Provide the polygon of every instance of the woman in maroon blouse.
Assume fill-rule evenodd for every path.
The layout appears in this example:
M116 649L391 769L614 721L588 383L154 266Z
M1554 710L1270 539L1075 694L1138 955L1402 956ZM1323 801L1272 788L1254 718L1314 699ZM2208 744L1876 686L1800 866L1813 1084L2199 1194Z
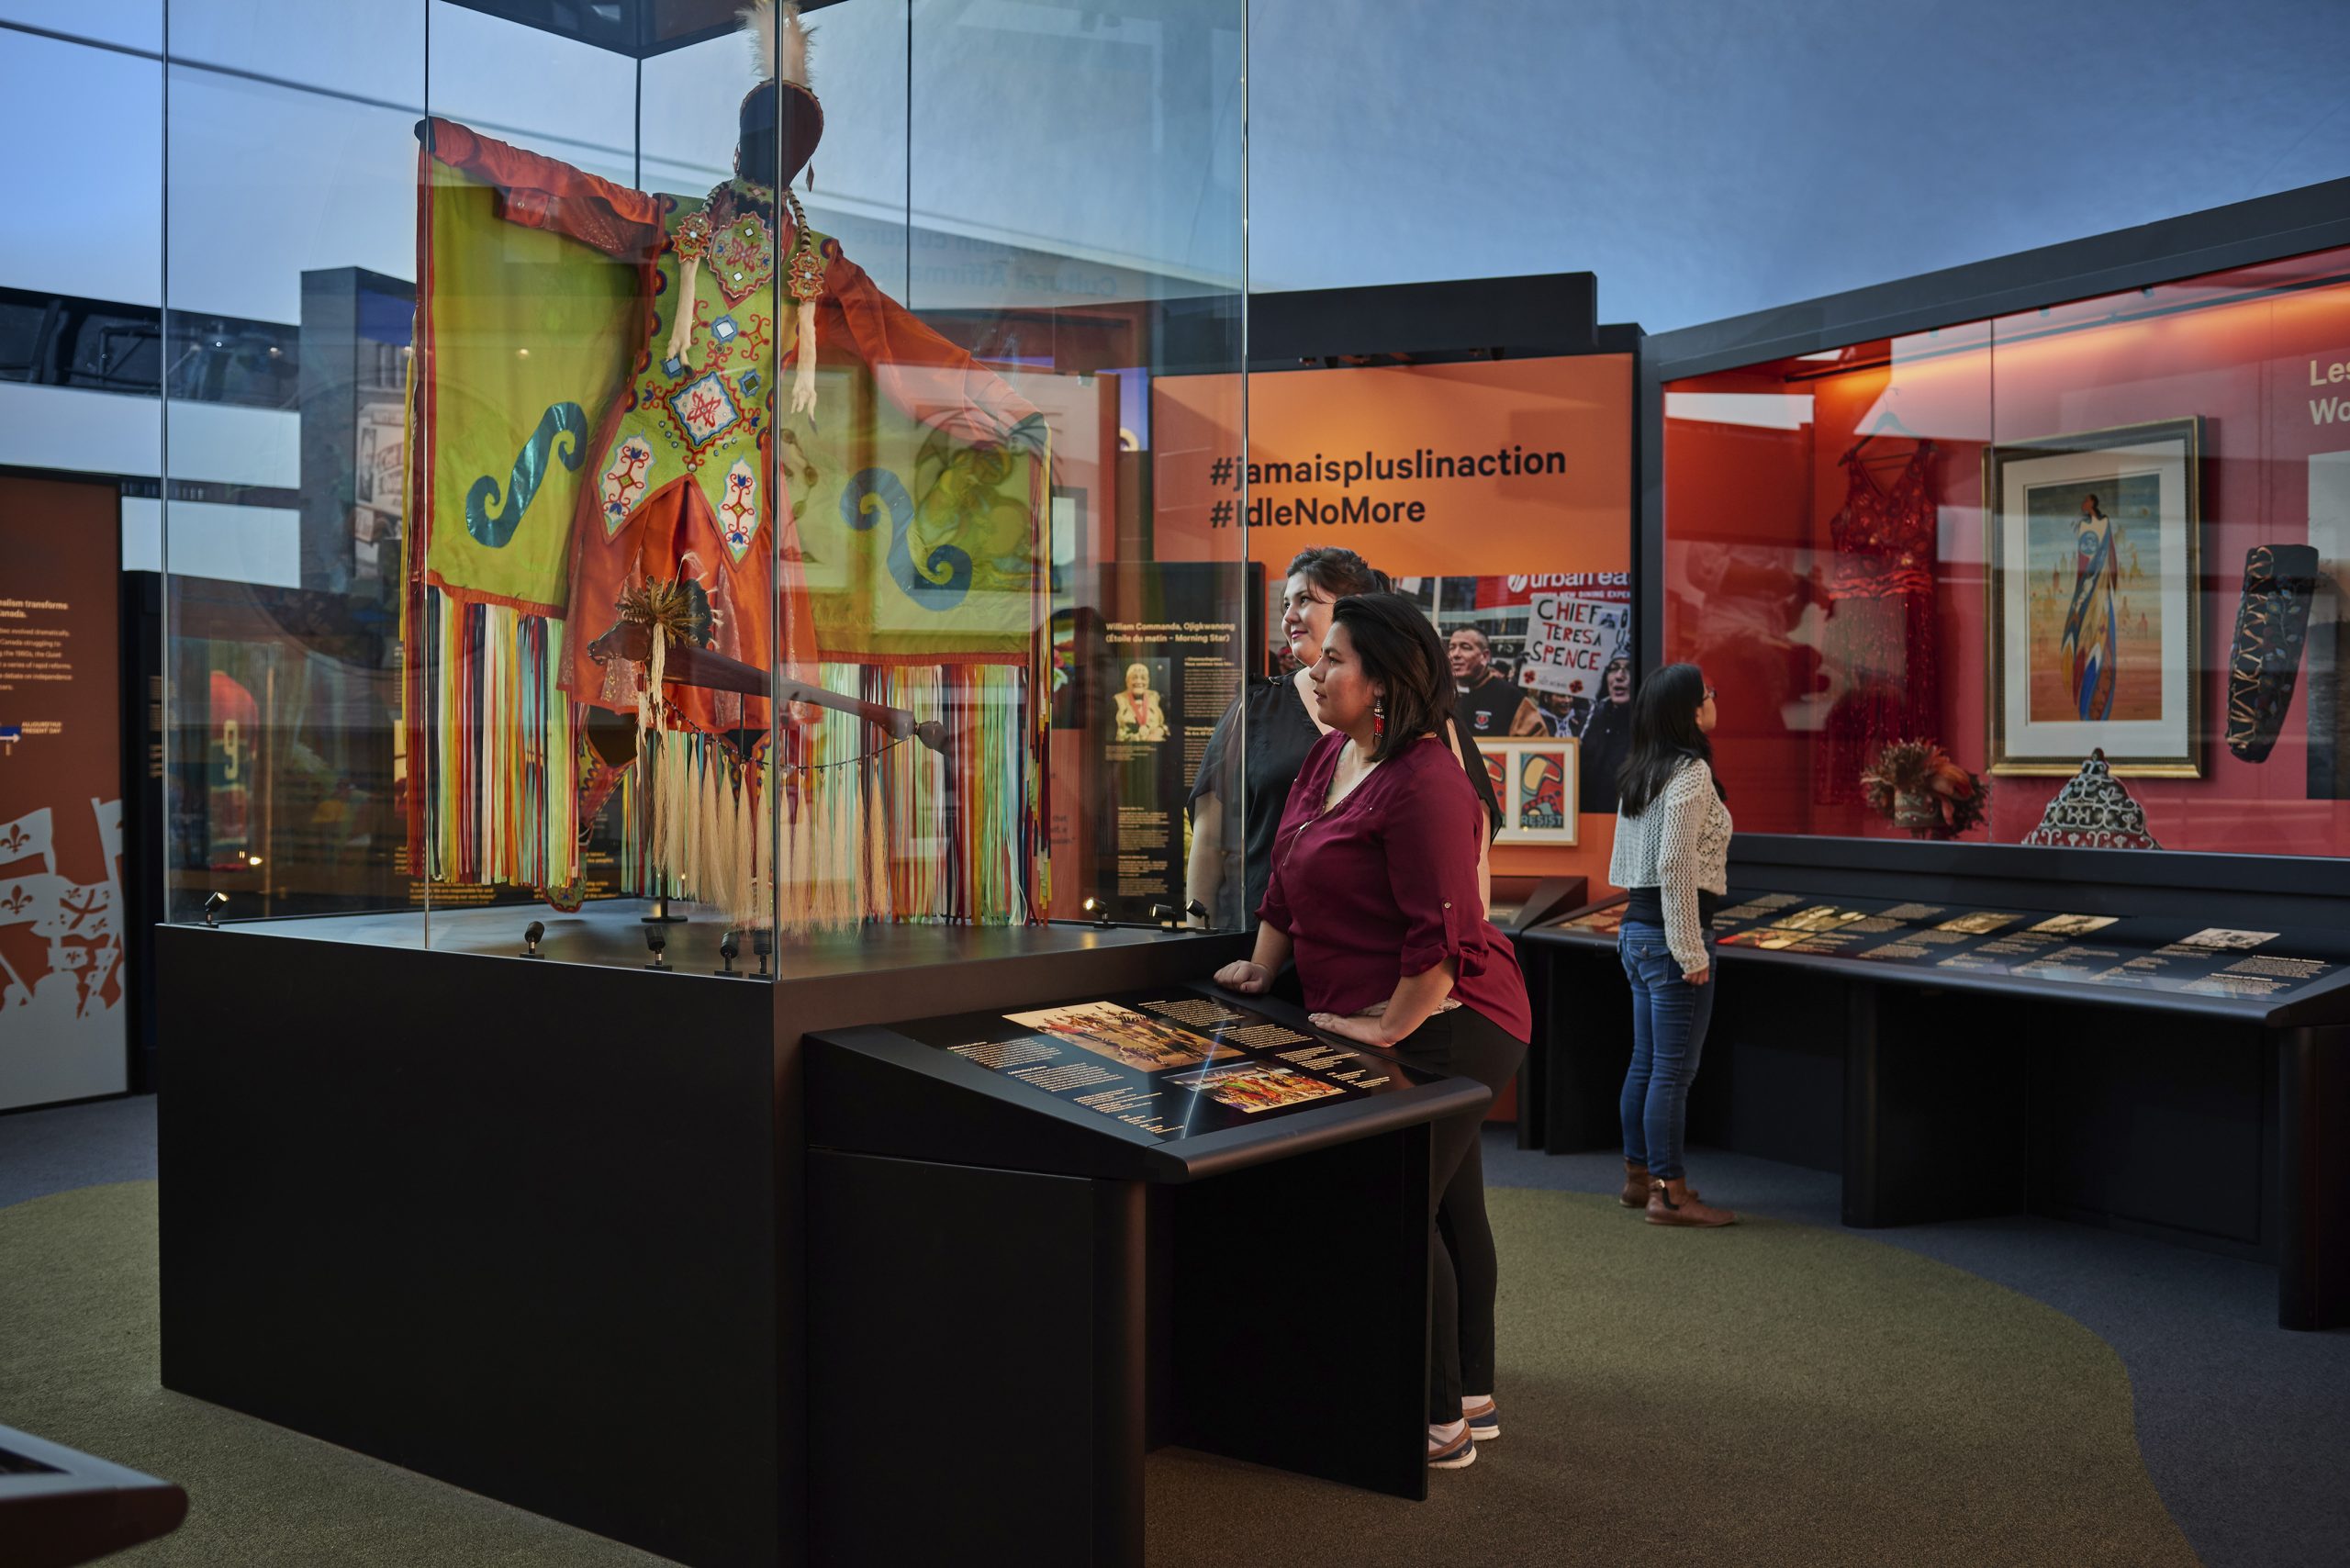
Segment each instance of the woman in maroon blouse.
M1437 1074L1473 1078L1497 1092L1515 1074L1531 1028L1528 995L1509 942L1482 914L1477 866L1485 829L1484 810L1458 761L1437 736L1453 702L1447 656L1426 616L1407 599L1385 592L1340 598L1312 676L1323 721L1333 727L1306 756L1278 832L1253 957L1220 969L1217 983L1243 994L1259 994L1292 956L1315 1025ZM1483 1204L1479 1113L1466 1113L1433 1128L1431 1232L1434 1277L1428 1462L1457 1469L1474 1461L1474 1439L1499 1436L1494 1389L1494 1250Z

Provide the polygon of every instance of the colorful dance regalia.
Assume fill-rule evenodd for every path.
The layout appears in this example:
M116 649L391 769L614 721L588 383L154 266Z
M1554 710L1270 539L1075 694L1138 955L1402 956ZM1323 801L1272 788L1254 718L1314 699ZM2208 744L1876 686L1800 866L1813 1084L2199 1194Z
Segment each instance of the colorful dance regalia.
M894 916L1042 920L1044 793L1039 539L1047 464L1042 418L1001 379L882 293L831 239L810 230L787 185L822 130L812 95L787 83L786 111L806 118L781 191L733 179L699 201L639 192L437 119L422 163L412 477L426 538L410 547L410 621L422 620L429 656L410 659L410 756L434 761L410 820L435 877L561 888L577 877L576 730L583 704L639 715L652 890L681 890L755 922L770 882L755 807L783 773L785 925ZM765 696L663 680L661 649L682 642L794 681L855 685L871 700L961 716L945 774L909 746L867 766L845 767L884 743L852 722L798 714L782 726L784 756L772 756ZM590 655L627 605L636 620L661 606L652 667ZM922 834L948 837L948 854L913 862L903 846Z
M2076 579L2060 643L2079 720L2098 721L2110 717L2118 678L2118 566L2111 519L2101 516L2083 521L2076 534Z
M1830 584L1832 604L1825 647L1830 669L1840 682L1817 756L1815 796L1827 803L1861 803L1865 800L1860 777L1886 744L1896 739L1934 739L1939 731L1939 642L1933 605L1937 510L1930 483L1935 445L1921 441L1889 489L1881 487L1855 452L1844 457L1848 486L1845 504L1830 525L1836 555Z

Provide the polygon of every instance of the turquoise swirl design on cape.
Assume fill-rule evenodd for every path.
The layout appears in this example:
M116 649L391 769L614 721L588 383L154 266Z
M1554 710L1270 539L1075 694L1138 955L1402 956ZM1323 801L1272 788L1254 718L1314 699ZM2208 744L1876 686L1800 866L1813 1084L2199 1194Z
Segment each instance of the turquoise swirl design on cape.
M584 460L585 413L579 404L567 402L550 406L516 459L502 511L498 510L498 487L493 476L479 476L467 489L464 517L468 534L489 549L503 548L511 541L535 495L549 474L548 459L551 450L570 471L578 471ZM559 437L569 438L561 448L554 446Z
M934 548L918 566L907 543L915 513L914 503L902 480L887 469L870 468L856 473L845 485L839 506L844 520L851 529L865 532L873 527L878 511L887 510L891 528L891 543L887 560L891 577L914 603L928 610L944 611L960 603L968 593L973 573L973 560L967 551L946 543ZM929 574L945 567L945 580L934 580Z

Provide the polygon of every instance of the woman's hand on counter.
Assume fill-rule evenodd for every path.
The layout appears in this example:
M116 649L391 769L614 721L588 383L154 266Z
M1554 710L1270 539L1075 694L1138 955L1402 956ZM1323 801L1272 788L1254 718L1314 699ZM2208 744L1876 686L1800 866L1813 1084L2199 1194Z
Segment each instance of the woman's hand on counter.
M1272 978L1266 968L1251 960L1237 960L1217 970L1213 980L1218 986L1239 994L1251 995L1263 994L1269 988Z
M1317 1029L1361 1044L1385 1049L1391 1043L1385 1036L1383 1018L1325 1014L1310 1014L1309 1022Z

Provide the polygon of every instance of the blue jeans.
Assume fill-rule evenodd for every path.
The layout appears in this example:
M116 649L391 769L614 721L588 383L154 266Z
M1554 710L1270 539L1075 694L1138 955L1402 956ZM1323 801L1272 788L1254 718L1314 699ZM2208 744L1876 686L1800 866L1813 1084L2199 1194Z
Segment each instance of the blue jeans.
M1705 986L1690 986L1668 948L1663 929L1653 924L1626 921L1619 931L1619 954L1632 991L1634 1049L1618 1103L1627 1160L1645 1165L1652 1178L1673 1179L1684 1177L1683 1150L1687 1092L1697 1071L1718 978L1711 935L1706 939L1709 966L1714 970Z

